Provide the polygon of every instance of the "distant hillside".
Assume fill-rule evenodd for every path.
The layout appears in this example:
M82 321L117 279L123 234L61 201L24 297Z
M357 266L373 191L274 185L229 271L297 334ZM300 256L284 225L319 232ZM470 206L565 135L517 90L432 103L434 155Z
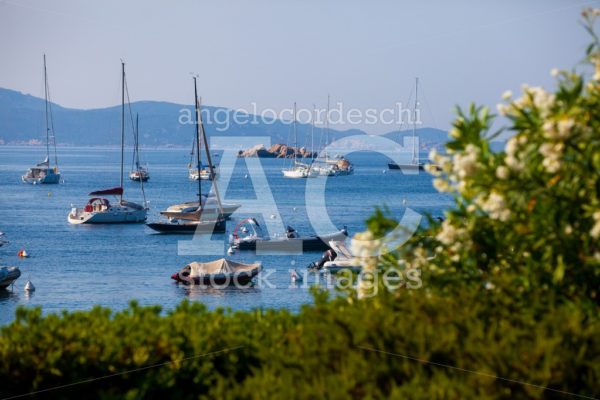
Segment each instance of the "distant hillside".
M120 105L108 108L84 110L65 108L53 103L52 107L58 143L76 145L112 145L120 143ZM22 143L34 140L45 140L44 131L44 100L36 97L11 90L0 88L0 143ZM181 124L179 120L182 108L192 113L191 106L165 102L149 101L132 102L132 111L140 114L140 133L142 145L157 146L173 145L184 146L191 145L194 130L192 124ZM271 143L288 143L290 139L290 124L276 120L271 123L264 123L260 119L255 123L236 124L231 117L228 130L217 130L226 126L205 120L205 125L208 135L253 136L271 136ZM310 125L298 124L298 143L300 146L309 144ZM203 106L207 112L223 121L225 113L233 113L233 110L220 107ZM331 140L346 136L366 133L360 130L337 131L332 129L330 135ZM131 122L127 126L127 143L132 143Z

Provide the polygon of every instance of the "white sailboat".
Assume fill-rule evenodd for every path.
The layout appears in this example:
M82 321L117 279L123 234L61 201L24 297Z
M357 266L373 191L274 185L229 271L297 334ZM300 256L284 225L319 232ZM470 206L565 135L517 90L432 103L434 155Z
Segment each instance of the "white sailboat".
M52 115L51 104L49 101L49 89L46 64L46 57L44 53L43 59L44 69L45 105L46 146L46 158L40 163L36 164L36 166L29 168L26 174L22 176L22 181L31 184L56 184L60 183L61 174L59 173L56 148L56 142L53 117ZM50 167L50 131L52 131L52 139L54 150L55 167Z
M298 161L297 158L297 153L298 149L297 142L296 119L296 103L294 103L294 118L293 122L294 144L294 157L293 165L288 168L282 169L283 176L287 178L311 178L317 176L317 172L311 166Z
M129 178L133 181L142 182L148 181L150 177L149 172L147 167L142 166L140 162L139 141L139 115L136 114L136 124L134 134L134 152L133 156L132 169L129 174Z
M193 162L196 149L196 137L194 137L192 148L190 155L190 162L188 165L188 175L189 179L194 181L201 180L212 180L214 175L215 179L216 179L218 171L214 165L212 167L212 173L208 165L204 165L200 162L193 169Z
M416 146L416 132L418 100L418 89L419 79L417 76L415 79L415 98L413 114L412 146L412 155L410 163L397 164L396 162L388 162L388 168L392 170L397 170L401 169L406 170L424 170L425 164L419 161L418 153Z
M91 197L87 204L82 208L77 208L73 207L71 211L68 215L68 222L72 224L101 224L124 223L140 223L145 221L148 209L144 198L144 205L140 205L136 203L125 200L123 196L124 192L123 186L124 170L124 151L125 129L125 65L122 61L122 96L121 119L121 163L120 186L114 188L91 192L89 195ZM106 196L111 195L116 196L116 203L111 203L108 199L98 196Z
M329 131L330 98L328 94L326 120L325 141L325 149L323 158L318 158L313 161L313 168L319 176L335 176L350 175L354 173L353 165L347 160L337 159L330 159L327 151Z

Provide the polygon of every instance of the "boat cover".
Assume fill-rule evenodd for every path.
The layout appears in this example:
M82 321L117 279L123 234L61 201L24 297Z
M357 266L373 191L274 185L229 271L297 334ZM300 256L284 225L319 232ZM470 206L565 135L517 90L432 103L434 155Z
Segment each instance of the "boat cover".
M260 267L260 263L249 264L241 263L222 258L217 260L209 262L193 262L189 264L190 270L190 277L194 277L218 274L231 274L245 272L249 272Z

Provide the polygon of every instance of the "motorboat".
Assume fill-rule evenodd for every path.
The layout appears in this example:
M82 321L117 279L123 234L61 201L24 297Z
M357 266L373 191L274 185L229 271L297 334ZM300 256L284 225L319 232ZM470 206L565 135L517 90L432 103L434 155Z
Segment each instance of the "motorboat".
M260 224L253 218L246 218L239 223L234 229L229 239L229 245L240 250L253 250L282 252L289 251L321 251L330 249L329 242L333 240L345 240L348 234L346 228L344 228L337 232L321 236L308 236L302 237L292 228L288 226L286 231L285 236L272 238L264 236Z
M185 266L179 271L170 277L178 283L201 285L245 285L258 275L262 268L261 262L249 264L237 262L223 258L208 262L193 262Z
M21 273L18 267L0 267L0 289L6 288L15 282L21 275Z
M35 184L56 184L60 183L61 177L61 173L59 172L56 145L56 140L54 128L54 122L52 112L52 105L49 99L49 90L46 63L46 57L44 53L43 59L44 65L45 106L46 150L46 158L40 163L36 164L36 166L29 168L26 174L21 177L24 183ZM51 167L50 162L50 153L51 137L54 150L54 167Z
M327 271L333 274L346 270L349 270L353 272L358 273L362 270L362 266L359 261L355 258L347 247L344 241L330 241L329 244L330 249L324 252L319 261L311 263L308 267L310 270L319 271Z
M121 119L121 151L120 186L114 188L96 191L89 193L91 197L83 208L72 207L67 219L70 224L107 224L130 223L141 223L146 221L148 209L146 205L144 190L142 184L141 189L144 200L144 206L124 199L124 154L125 128L125 88L126 84L125 69L125 65L122 61L122 96ZM104 197L109 195L116 196L116 201L112 203Z

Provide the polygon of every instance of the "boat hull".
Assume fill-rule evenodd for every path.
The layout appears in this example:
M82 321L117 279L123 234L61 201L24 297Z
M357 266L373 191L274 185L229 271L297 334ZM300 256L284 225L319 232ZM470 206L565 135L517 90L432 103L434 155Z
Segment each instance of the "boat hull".
M424 170L424 164L398 164L393 162L389 162L391 163L388 163L388 168L391 170Z
M11 267L7 268L2 268L0 271L0 289L4 289L11 285L15 281L21 276L20 270L16 267Z
M233 245L240 250L257 250L257 248L261 251L274 251L279 252L303 250L304 251L324 251L330 249L329 241L344 241L347 237L347 232L343 230L338 232L320 237L315 236L300 238L263 239L259 238L247 240L234 240Z
M22 182L30 184L60 184L61 173L55 173L52 169L48 169L47 174L43 176L31 176L28 174L22 176Z
M196 202L190 202L169 206L166 211L171 213L177 212L186 213L193 212L198 209L198 204L197 200ZM202 215L207 219L213 219L217 217L219 213L218 206L210 203L207 205L203 201L203 208ZM235 211L242 206L239 204L224 203L222 206L223 213L221 214L222 218L229 218Z
M158 222L145 224L150 228L157 232L164 234L202 234L225 233L226 229L226 224L224 220L219 221L208 221L190 222L178 223Z
M146 208L136 209L129 207L112 207L105 211L97 211L87 212L82 209L73 209L67 218L69 223L77 225L80 224L113 224L136 223L142 223L146 221L147 217L147 212Z

